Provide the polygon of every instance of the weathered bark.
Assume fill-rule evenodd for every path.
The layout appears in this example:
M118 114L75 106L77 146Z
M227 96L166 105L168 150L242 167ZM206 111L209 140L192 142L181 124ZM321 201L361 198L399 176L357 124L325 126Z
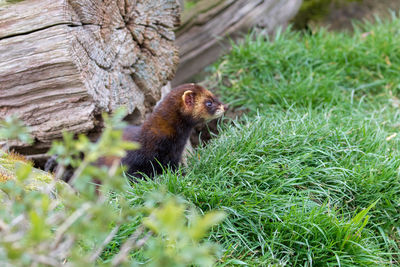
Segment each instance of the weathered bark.
M18 3L0 7L0 119L16 113L30 127L37 143L32 147L25 147L21 144L10 144L17 150L23 150L26 155L43 152L53 139L61 137L62 130L77 133L86 133L94 129L99 123L99 114L103 111L109 112L120 106L124 106L137 117L143 117L149 107L155 104L160 97L161 87L173 77L178 60L178 54L174 44L175 36L173 30L179 23L179 6L176 0L107 0L103 1L91 0L26 0Z
M177 31L177 44L179 48L180 56L180 64L176 76L172 82L175 85L185 82L200 71L206 66L215 61L224 51L228 51L230 47L228 37L234 40L238 39L252 27L256 25L262 26L267 33L271 33L279 26L285 26L290 19L296 14L303 0L254 0L250 1L244 0L200 0L192 9L184 11L182 15L182 25Z

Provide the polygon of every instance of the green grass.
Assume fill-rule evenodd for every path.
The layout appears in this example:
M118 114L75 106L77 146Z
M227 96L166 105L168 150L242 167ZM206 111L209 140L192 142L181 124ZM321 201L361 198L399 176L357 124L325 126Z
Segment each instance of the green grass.
M189 10L195 6L197 2L198 1L190 1L186 0L185 2L184 0L184 8L185 10Z
M361 113L356 116L346 116L341 112L317 112L310 110L291 110L286 112L273 110L270 115L247 118L241 123L227 127L220 136L192 157L185 177L169 174L159 178L154 182L141 183L133 189L134 203L148 191L163 185L172 193L183 196L203 211L220 208L229 214L228 219L212 233L212 238L229 250L225 254L252 264L269 264L287 261L291 264L302 264L312 261L315 266L335 265L339 263L345 266L382 265L392 259L387 253L391 250L398 251L396 240L376 235L380 232L395 234L393 223L399 220L398 209L400 186L398 172L400 161L397 142L385 140L389 133L380 127L379 122L388 115L383 111L379 111L368 117ZM350 221L358 213L378 200L376 206L372 208L367 226L360 234L356 232L362 226ZM391 156L387 149L394 149ZM222 260L229 262L230 256Z
M400 88L400 19L394 18L390 21L358 26L354 35L331 33L322 30L310 36L292 32L279 33L271 43L260 37L248 37L243 44L235 45L231 53L223 58L214 66L215 76L210 78L217 82L222 99L232 105L249 111L247 115L222 127L220 135L207 145L196 150L185 169L186 175L168 172L152 181L138 183L126 194L133 206L140 204L148 191L157 188L165 188L172 194L179 195L203 212L214 209L223 210L228 214L227 219L210 233L209 238L221 244L224 254L217 265L228 266L245 264L252 266L400 266L400 145L398 137L400 113L397 104ZM126 238L127 234L121 231L119 238ZM136 228L136 223L124 230ZM140 257L140 253L132 256Z
M354 35L343 33L333 33L321 30L312 35L304 35L298 32L289 31L277 34L271 42L267 42L263 36L248 36L245 42L239 45L234 45L232 52L222 59L220 63L215 66L214 71L219 77L219 89L224 99L236 106L248 108L252 111L261 110L271 105L277 105L284 108L291 106L310 106L314 108L320 106L343 105L343 101L349 102L352 95L356 98L364 97L368 100L372 99L376 104L382 94L387 95L389 91L396 95L400 93L400 48L398 44L400 31L400 19L396 19L391 22L384 23L360 25L356 28Z

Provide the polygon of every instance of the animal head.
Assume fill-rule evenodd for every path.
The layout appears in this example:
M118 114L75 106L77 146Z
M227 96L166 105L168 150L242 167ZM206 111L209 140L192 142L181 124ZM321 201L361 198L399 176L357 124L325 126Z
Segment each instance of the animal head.
M186 114L190 114L194 119L199 120L206 120L206 121L221 117L226 110L227 106L221 103L215 95L208 90L201 86L196 84L185 84L178 87L181 91L182 95L182 102L183 112Z

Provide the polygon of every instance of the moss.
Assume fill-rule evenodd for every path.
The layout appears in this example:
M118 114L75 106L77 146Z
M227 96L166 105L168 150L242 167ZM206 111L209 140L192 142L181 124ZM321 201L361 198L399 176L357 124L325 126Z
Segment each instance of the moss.
M13 179L13 178L12 174L4 169L0 168L0 182L5 182L11 179Z
M4 152L4 156L9 160L14 161L19 161L24 162L28 164L33 164L32 161L29 160L24 156L18 153L14 152L8 152L6 155Z
M17 153L13 152L5 152L0 149L0 182L3 182L16 179L17 175L17 167L16 169L17 164L24 166L33 166L33 163L29 160L28 160L23 156ZM54 179L53 175L51 174L36 168L32 168L32 171L26 183L26 190L35 190L39 189L53 181Z
M3 6L11 4L15 4L16 3L24 1L22 0L0 0L0 7Z
M193 0L188 0L184 2L184 8L185 10L189 10L195 6L195 4L199 1Z
M331 6L334 5L344 5L350 2L355 2L361 0L304 0L302 5L298 13L293 20L293 22L295 29L306 29L308 25L311 21L318 21L325 17L328 13Z

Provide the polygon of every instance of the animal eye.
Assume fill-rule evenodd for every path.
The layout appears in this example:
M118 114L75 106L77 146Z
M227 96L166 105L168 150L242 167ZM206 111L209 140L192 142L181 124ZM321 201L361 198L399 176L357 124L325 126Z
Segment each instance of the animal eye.
M205 103L207 107L211 107L212 106L212 102L210 101L208 101Z

